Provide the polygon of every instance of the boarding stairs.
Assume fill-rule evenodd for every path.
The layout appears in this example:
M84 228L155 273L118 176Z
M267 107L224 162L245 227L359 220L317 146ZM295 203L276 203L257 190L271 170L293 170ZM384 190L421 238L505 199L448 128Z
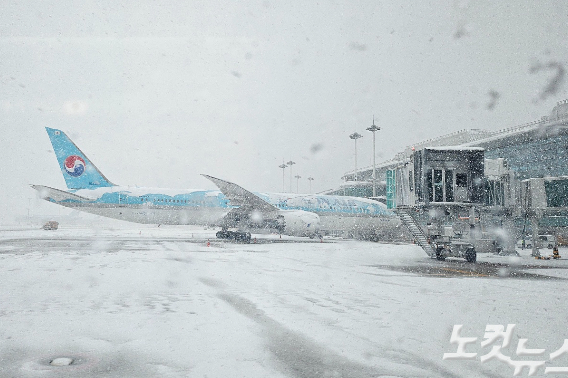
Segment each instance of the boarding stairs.
M427 237L421 228L416 221L411 215L412 208L405 206L397 206L394 210L399 217L402 223L407 226L408 229L414 237L416 241L425 252L431 257L435 257L436 253L429 242Z

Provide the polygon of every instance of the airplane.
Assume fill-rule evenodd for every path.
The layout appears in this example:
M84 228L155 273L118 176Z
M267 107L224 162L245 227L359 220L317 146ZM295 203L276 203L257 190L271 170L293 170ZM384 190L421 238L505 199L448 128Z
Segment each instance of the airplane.
M221 228L216 237L250 242L252 232L276 232L284 235L317 237L324 233L349 229L366 230L376 230L382 228L392 228L400 223L395 214L382 203L368 199L357 197L322 195L307 195L284 193L253 193L234 183L207 175L203 175L217 186L220 190L203 190L148 188L116 185L105 177L99 170L62 130L45 127L67 186L67 191L40 185L32 185L39 193L40 198L65 207L101 216L138 223L180 225L197 225Z

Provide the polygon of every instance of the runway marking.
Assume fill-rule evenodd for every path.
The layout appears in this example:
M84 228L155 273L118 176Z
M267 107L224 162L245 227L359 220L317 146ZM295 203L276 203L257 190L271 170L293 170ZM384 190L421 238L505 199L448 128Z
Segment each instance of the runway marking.
M531 269L567 269L568 267L564 266L551 266L530 264L512 265L501 263L497 263L479 262L475 264L449 260L451 261L415 261L414 265L397 266L395 265L370 265L370 267L419 275L426 277L433 277L454 278L458 277L475 278L497 278L502 279L511 278L518 279L561 280L567 280L566 278L551 276L530 272Z
M460 273L466 275L484 277L490 277L489 275L476 272L472 271L457 269L442 267L441 270L443 270Z

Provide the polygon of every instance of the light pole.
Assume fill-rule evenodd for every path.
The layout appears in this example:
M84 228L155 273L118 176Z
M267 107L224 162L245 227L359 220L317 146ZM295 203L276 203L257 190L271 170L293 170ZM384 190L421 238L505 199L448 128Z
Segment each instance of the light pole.
M372 126L369 127L365 130L372 132L373 134L373 171L372 175L373 187L373 197L376 197L376 166L375 159L376 155L375 150L375 132L380 130L380 127L377 127L374 123L374 115L373 117L373 122Z
M299 193L299 179L302 177L299 175L295 175L297 176L293 176L297 179L297 193Z
M356 132L352 134L349 137L355 141L355 172L354 176L356 182L357 180L357 139L364 137Z
M290 168L290 193L292 193L292 165L297 164L291 160L290 161L286 163Z
M308 177L307 180L309 180L309 191L311 195L312 192L312 181L315 179L312 177Z
M283 164L279 166L283 171L283 192L285 192L285 171L284 171L287 166L283 161Z

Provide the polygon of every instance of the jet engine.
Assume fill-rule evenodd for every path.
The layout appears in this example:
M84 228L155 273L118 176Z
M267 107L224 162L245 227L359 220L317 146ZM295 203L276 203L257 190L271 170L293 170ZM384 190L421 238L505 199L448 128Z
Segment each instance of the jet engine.
M312 212L300 210L280 210L278 214L284 218L284 229L283 233L287 235L302 236L306 236L313 237L319 235L320 225L320 219L318 215Z

